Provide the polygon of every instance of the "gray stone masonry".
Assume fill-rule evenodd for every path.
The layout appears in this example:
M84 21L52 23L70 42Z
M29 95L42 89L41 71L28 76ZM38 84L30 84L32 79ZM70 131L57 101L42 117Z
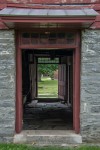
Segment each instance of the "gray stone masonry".
M82 40L81 59L81 112L80 117L81 123L81 133L84 141L93 142L93 141L98 142L100 142L100 30L86 30L82 32Z
M15 130L15 80L16 82L15 77L15 38L14 31L12 30L0 30L0 142L12 142Z

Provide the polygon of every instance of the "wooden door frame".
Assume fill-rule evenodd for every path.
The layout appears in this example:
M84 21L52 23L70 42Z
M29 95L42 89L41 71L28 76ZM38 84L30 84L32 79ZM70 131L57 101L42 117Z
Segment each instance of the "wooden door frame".
M75 49L74 47L73 58L73 128L77 134L80 133L80 57L81 53L80 44L80 34L78 31L77 36L77 40L76 38L77 43ZM15 129L16 133L20 133L22 131L23 121L22 123L23 119L23 110L22 95L22 47L20 45L20 34L17 34L16 43L17 41L16 48L16 112ZM66 50L70 48L68 47L66 47ZM34 48L30 48L28 49L32 49ZM25 47L23 48L24 50L25 48ZM27 50L27 47L26 48Z
M81 43L80 34L81 33L77 34L77 46L74 52L73 59L73 127L74 129L77 134L80 133L80 75L81 71L80 73L81 61Z

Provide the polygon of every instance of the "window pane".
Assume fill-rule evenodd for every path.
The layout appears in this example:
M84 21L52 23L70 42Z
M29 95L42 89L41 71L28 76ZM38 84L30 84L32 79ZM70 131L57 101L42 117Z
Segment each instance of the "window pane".
M65 38L65 33L58 33L58 38L62 38L60 39Z
M39 34L37 33L32 33L31 36L31 38L39 38Z
M22 36L22 38L30 38L30 33L23 33Z

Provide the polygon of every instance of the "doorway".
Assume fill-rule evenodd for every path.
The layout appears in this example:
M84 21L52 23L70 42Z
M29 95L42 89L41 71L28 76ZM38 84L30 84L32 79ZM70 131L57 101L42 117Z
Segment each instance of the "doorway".
M70 128L76 131L76 133L79 133L79 107L80 103L79 98L80 82L80 53L79 48L77 45L77 44L79 41L79 34L76 34L76 42L70 39L70 41L67 46L66 43L64 46L60 44L60 46L54 45L47 46L46 44L44 49L43 46L39 45L35 46L32 50L32 46L27 46L24 45L20 46L25 48L22 49L18 48L17 55L17 88L17 92L16 114L16 132L18 133L22 130L23 126L22 121L22 117L24 120L24 112L26 105L30 105L33 99L36 103L45 102L46 99L37 99L37 73L36 75L37 70L37 66L36 55L39 56L41 53L43 58L46 51L47 54L52 51L53 52L55 51L60 55L61 63L59 63L59 65L58 70L62 70L58 72L58 97L56 100L56 102L60 102L60 104L71 106L72 114L71 120L72 128ZM26 81L25 80L26 78L24 77L23 79L23 75L25 75L25 73L23 73L23 64L23 56L22 56L25 51L26 51L26 54L28 61L27 65L26 65L29 71L26 71L28 75L28 86L29 88L25 88L25 86L23 86ZM28 94L26 98L26 96L24 88L27 89L26 92ZM65 62L67 59L67 68ZM51 99L49 99L48 103L50 102L51 104ZM28 48L26 49L25 47L31 47L30 49ZM70 67L70 62L71 64L72 62L72 67ZM34 73L31 72L33 72L33 68L35 69ZM49 47L49 49L47 48L45 47ZM60 47L64 47L64 48L60 48ZM71 48L67 48L69 47L73 47ZM30 44L30 41L29 43L26 44ZM32 76L29 75L30 73ZM27 38L24 39L27 40ZM37 46L38 49L36 49ZM66 47L67 47L66 50L65 47ZM28 38L30 37L29 35ZM40 42L42 41L37 41ZM39 46L40 46L40 50L39 47ZM69 74L67 73L70 72ZM73 45L72 43L73 41ZM22 79L21 77L22 75ZM22 104L23 102L23 106Z
M23 130L72 130L73 128L73 49L66 50L60 49L62 50L23 50L22 53L22 88L23 94L22 92L23 98ZM41 73L46 67L46 70L42 76L46 79L50 78L50 73L55 70L57 69L58 71L58 77L57 81L58 81L56 97L52 97L52 92L54 92L55 88L53 84L52 83L56 80L52 79L49 79L49 82L45 82L47 83L46 88L43 89L44 95L40 96L38 95L39 91L38 89L41 84L38 84L38 73L39 65L41 65L42 63L42 69ZM54 73L52 77L51 75L51 78L54 78ZM48 84L48 83L51 84L51 88ZM49 91L51 93L48 95Z
M48 56L49 57L45 56L47 57L37 57L37 97L40 98L48 98L46 99L53 98L58 98L58 68L60 60L60 58Z

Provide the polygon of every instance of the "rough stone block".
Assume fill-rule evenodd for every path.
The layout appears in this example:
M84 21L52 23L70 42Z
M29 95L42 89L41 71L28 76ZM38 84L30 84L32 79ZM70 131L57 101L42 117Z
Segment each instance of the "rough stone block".
M14 136L15 128L15 80L15 67L16 69L15 60L15 42L14 31L12 30L0 30L0 142L8 142L12 141L12 137Z
M100 30L84 30L86 31L82 33L82 44L81 67L81 108L80 121L81 132L82 136L85 141L97 141L98 139L97 137L99 136L100 137L100 132L98 132L100 129L100 90ZM100 142L100 138L99 139Z

